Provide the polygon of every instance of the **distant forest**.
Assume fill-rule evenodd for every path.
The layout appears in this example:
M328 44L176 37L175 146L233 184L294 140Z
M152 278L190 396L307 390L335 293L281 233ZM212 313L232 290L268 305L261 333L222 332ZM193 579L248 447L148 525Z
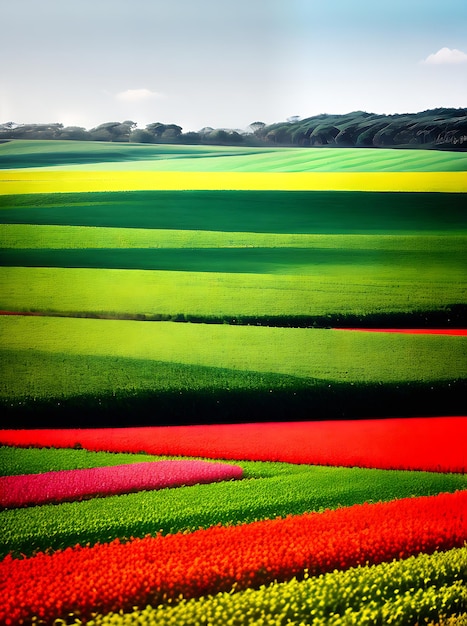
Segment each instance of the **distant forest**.
M294 116L283 122L268 125L259 121L252 123L247 130L205 127L197 132L184 132L181 126L157 122L148 124L145 129L139 129L134 121L128 120L121 122L106 122L90 130L74 126L64 127L61 123L43 124L17 124L10 122L0 125L0 140L19 139L66 140L149 143L157 143L267 146L328 147L387 147L463 150L467 150L467 108L438 108L417 113L386 115L375 114L359 111L341 115L323 114L303 119Z

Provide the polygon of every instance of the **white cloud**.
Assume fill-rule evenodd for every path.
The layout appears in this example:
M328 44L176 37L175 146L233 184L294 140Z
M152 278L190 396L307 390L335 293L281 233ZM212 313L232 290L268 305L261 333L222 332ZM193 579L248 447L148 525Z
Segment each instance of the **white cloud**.
M139 89L129 89L118 93L116 96L117 99L124 102L134 102L134 103L147 101L163 97L162 94L150 90L145 88Z
M445 47L443 47L435 53L428 56L423 62L424 64L435 65L467 63L467 54L457 49L452 49Z

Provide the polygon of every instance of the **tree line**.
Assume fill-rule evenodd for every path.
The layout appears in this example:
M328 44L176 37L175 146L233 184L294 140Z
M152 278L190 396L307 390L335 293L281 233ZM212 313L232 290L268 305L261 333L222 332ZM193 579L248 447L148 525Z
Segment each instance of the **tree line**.
M149 124L143 129L137 128L137 124L131 120L120 122L106 122L90 130L76 126L65 126L59 123L45 124L16 124L12 122L0 124L0 140L17 139L30 139L100 141L112 142L233 145L295 146L310 147L398 147L467 150L467 108L436 108L417 113L386 115L359 111L346 114L322 114L303 119L293 116L286 121L268 125L260 121L254 122L244 131L230 129L206 127L196 132L184 132L181 126L156 122Z

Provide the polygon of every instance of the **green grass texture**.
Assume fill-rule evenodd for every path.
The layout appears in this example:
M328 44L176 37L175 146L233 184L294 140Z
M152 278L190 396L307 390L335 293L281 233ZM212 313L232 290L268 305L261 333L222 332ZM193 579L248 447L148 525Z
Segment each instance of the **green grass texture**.
M445 278L461 282L467 268L467 249L463 247L457 249L439 251L435 249L394 251L386 250L360 250L305 248L260 248L228 248L170 249L139 248L117 249L33 249L1 250L0 255L0 265L8 266L123 269L135 269L195 272L314 275L335 274L338 267L355 267L356 273L378 278L390 276L400 280L414 280L418 273L428 275L436 281Z
M135 191L131 192L113 192L38 194L10 196L0 196L0 223L157 229L296 234L423 234L461 233L467 230L467 218L465 194L459 193L351 192L339 191L335 192L225 191Z
M157 395L170 394L195 394L223 392L233 396L237 392L266 393L272 391L295 391L314 385L315 381L290 375L237 370L229 368L169 363L148 359L70 354L39 351L32 348L27 350L1 350L3 386L0 397L5 400L57 399L97 397L104 404L106 395L118 399L146 393Z
M401 252L414 250L451 251L455 253L465 249L467 242L467 234L457 234L452 231L446 231L440 234L387 234L312 234L237 232L210 231L206 230L129 228L86 226L71 226L28 224L14 224L4 223L1 228L1 247L5 249L109 249L144 248L160 249L203 248L300 248L327 250L363 250L396 251Z
M304 379L318 379L330 382L392 383L400 381L412 381L455 380L467 377L467 338L460 336L420 335L296 328L282 328L212 324L175 324L171 322L148 322L67 318L6 316L0 318L0 333L2 348L14 356L31 349L55 355L110 357L114 359L134 359L147 361L148 366L155 361L164 363L227 369L236 371L293 376ZM18 369L2 358L3 392L6 396L15 396L33 384L31 372L25 369L21 381L17 374ZM67 386L69 394L72 386L80 386L79 378L76 374ZM51 392L47 384L38 388L38 395L47 395Z
M289 172L317 171L467 171L467 154L460 152L425 150L404 150L361 148L320 149L235 147L227 146L145 145L118 143L65 141L18 140L0 144L0 168L19 168L44 167L48 169L87 170L108 170L201 171L266 171Z
M384 383L377 381L363 383L355 380L337 382L279 374L215 367L162 362L144 359L42 352L30 349L0 352L3 385L0 400L3 428L11 428L64 427L128 426L130 415L131 425L148 426L160 425L282 420L292 414L295 420L324 419L362 419L380 417L444 415L448 405L453 414L461 414L465 409L466 380L456 379Z
M25 267L0 267L0 310L101 317L158 320L226 321L230 323L273 323L277 325L295 325L299 317L307 320L307 325L311 325L320 317L329 316L329 321L317 320L318 325L336 325L336 317L344 315L366 318L370 316L424 313L449 310L454 305L465 305L467 299L462 262L445 256L443 264L435 264L432 257L427 255L427 264L422 264L423 252L414 266L398 262L392 265L344 264L325 264L295 268L280 266L281 272L288 269L289 274L270 271L265 274L239 272L237 267L231 273L180 271L166 271L77 268ZM172 258L181 262L174 253ZM391 325L389 317L385 323Z

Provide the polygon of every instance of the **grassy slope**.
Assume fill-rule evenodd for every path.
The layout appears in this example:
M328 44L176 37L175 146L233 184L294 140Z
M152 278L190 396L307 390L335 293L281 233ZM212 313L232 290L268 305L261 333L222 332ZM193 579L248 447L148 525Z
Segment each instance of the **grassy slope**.
M6 267L0 268L0 310L17 311L38 311L78 315L151 319L224 320L234 323L269 321L275 325L303 324L298 317L308 324L329 325L338 323L342 315L361 316L360 325L369 317L387 315L386 323L391 326L390 314L427 313L453 309L452 305L466 302L461 269L448 264L449 274L430 264L421 267L418 277L415 269L407 268L391 274L391 266L384 274L364 265L342 265L334 264L298 274L271 274L165 271ZM419 325L424 320L417 316Z
M273 171L279 172L326 171L465 171L467 167L467 154L459 152L421 150L359 149L352 148L308 150L292 148L257 148L210 146L147 145L69 141L13 141L0 145L0 168L37 167L82 170L97 170L206 171L248 171L252 172Z
M4 388L0 402L2 410L2 426L6 428L35 428L39 427L60 428L106 427L110 424L116 427L127 427L130 414L132 425L143 426L185 424L227 423L285 420L292 415L294 420L328 419L354 419L416 415L423 416L444 415L447 407L454 414L464 414L466 385L464 380L385 383L337 382L277 374L150 361L141 359L43 352L28 349L11 351L3 350L0 354L4 375Z
M184 324L39 317L2 317L0 321L4 425L14 427L19 421L26 427L63 425L63 416L67 415L66 426L111 424L126 425L130 414L133 424L230 422L281 419L292 412L295 419L346 418L404 415L443 414L448 403L454 412L462 414L465 390L461 380L466 379L466 337L348 332L310 329L194 324Z
M34 192L42 193L55 192L158 189L258 189L265 190L336 189L388 191L466 191L465 179L466 159L462 153L358 149L327 150L218 148L201 150L186 146L133 146L129 144L112 145L106 150L101 146L73 145L77 142L62 143L57 147L51 142L35 146L27 141L7 145L2 159L5 169L0 174L2 194L12 193L18 195ZM2 152L0 147L0 165L2 158Z
M109 248L114 249L141 248L171 249L192 248L298 248L334 250L360 250L399 251L422 250L457 252L465 249L467 235L457 234L455 230L444 230L440 235L426 234L354 234L342 233L332 234L237 232L179 229L158 229L48 225L3 223L2 228L2 248L7 249L97 249ZM9 217L4 214L4 220Z
M336 275L336 267L355 267L357 276L363 274L370 278L386 278L390 275L397 280L414 281L416 276L425 274L435 281L447 277L455 282L461 281L467 266L467 255L463 246L456 248L440 251L435 248L414 251L407 248L399 251L377 250L360 250L305 248L298 247L288 248L210 248L194 249L190 248L160 249L155 248L101 249L64 249L56 250L48 248L28 250L12 250L2 251L0 263L9 266L68 267L115 269L134 269L197 272L310 275Z
M38 350L55 354L90 355L137 359L265 373L274 373L303 378L316 378L330 381L379 382L446 380L467 377L466 338L461 336L417 335L390 333L365 333L312 329L217 325L159 323L107 320L13 316L0 318L0 328L3 350L26 350L33 346ZM17 386L13 379L10 384Z
M229 316L285 316L434 310L465 302L462 274L465 266L465 248L463 235L466 225L463 194L451 194L448 209L442 194L418 194L230 192L137 192L126 193L4 197L3 221L9 222L3 231L4 248L15 248L2 254L3 264L76 265L168 269L178 272L106 272L46 270L1 269L2 308L14 310L44 310L116 314ZM59 247L61 251L32 252L24 247ZM83 246L112 248L109 250L68 251ZM215 272L214 276L179 271L188 269ZM50 224L83 224L74 228L46 227ZM124 249L139 245L145 250ZM262 272L274 272L272 279Z
M319 192L236 191L137 191L129 193L117 192L0 196L0 219L2 223L70 225L208 231L298 234L416 234L459 233L467 229L464 194L449 194L448 199L443 194L427 193Z
M132 192L0 196L4 224L4 265L54 265L58 267L0 267L1 309L38 310L81 315L112 315L161 319L197 316L221 320L307 317L404 312L446 311L465 302L464 280L466 219L464 194L448 194L424 193L217 191ZM26 329L23 345L13 346L4 361L9 388L6 394L17 401L26 388L28 395L51 398L67 383L69 397L90 392L88 383L69 384L69 380L87 381L90 367L92 388L106 394L111 387L138 394L173 389L170 376L175 376L175 387L221 391L222 384L207 385L203 368L214 368L216 380L236 380L237 389L250 390L258 376L269 376L272 390L283 388L278 377L287 375L290 388L302 389L296 377L313 387L323 385L316 380L364 384L394 384L404 381L454 381L464 376L465 353L462 343L430 344L422 337L419 344L382 344L380 336L356 340L350 345L322 343L304 344L297 328L276 335L273 329L232 329L198 326L193 330L158 325L157 350L149 357L158 361L156 373L142 355L125 353L127 327L101 326L108 348L90 348L88 327L76 331L75 320L55 320L75 346L53 334L54 348L40 346L48 320L4 320ZM465 154L416 151L252 149L100 144L14 142L0 146L0 159L17 167L37 166L40 172L55 164L84 164L83 169L151 169L188 171L333 172L465 171ZM57 362L61 357L74 374L65 382ZM125 362L126 382L108 362L112 357L119 366ZM86 265L89 269L65 269L65 265ZM35 374L25 380L26 362ZM26 359L24 351L33 346L37 350ZM108 376L98 374L98 359ZM213 347L207 359L205 340ZM263 332L261 340L252 339L256 331ZM382 358L394 350L395 360Z

